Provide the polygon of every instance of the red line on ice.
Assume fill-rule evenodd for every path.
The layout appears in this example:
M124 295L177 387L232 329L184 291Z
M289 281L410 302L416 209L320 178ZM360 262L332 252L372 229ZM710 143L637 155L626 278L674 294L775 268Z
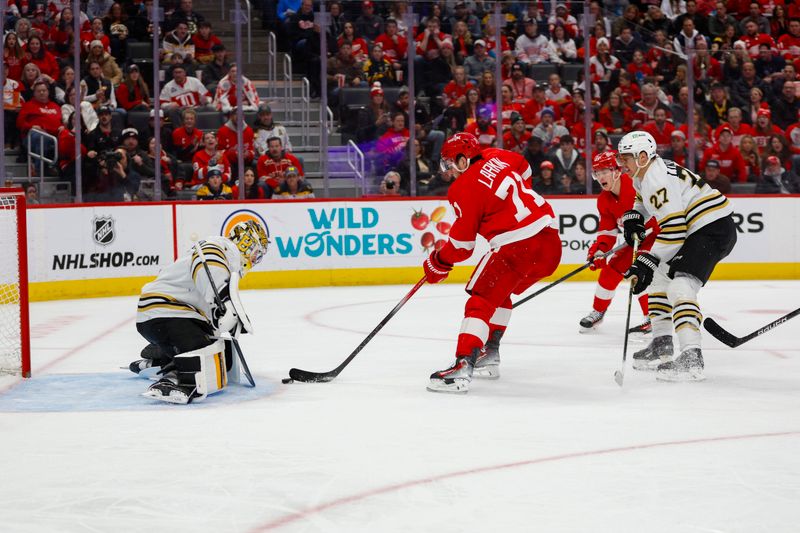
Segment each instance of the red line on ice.
M800 431L780 432L726 436L652 443L578 452L496 465L487 466L441 474L374 488L358 493L338 498L306 509L291 513L282 517L257 526L250 533L274 530L330 509L361 501L376 496L395 492L422 485L437 483L445 480L475 475L490 472L495 472L515 468L594 456L606 455L657 448L729 441L776 437L796 436L800 435Z

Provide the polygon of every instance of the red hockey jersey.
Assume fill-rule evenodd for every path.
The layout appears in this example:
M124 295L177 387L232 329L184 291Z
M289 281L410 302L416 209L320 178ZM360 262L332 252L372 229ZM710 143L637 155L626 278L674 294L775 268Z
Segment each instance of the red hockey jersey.
M620 192L618 197L609 191L601 191L597 199L597 207L599 215L599 221L596 241L598 246L598 250L605 253L615 247L618 236L622 230L621 218L625 212L633 209L636 192L631 178L626 174L622 174L620 178ZM640 244L639 249L643 251L649 251L655 239L655 230ZM646 228L657 228L657 223L652 216L646 223Z
M440 259L446 263L455 264L468 258L473 252L477 235L484 237L493 249L534 236L543 229L554 224L556 220L551 206L530 187L531 169L525 158L518 154L502 149L491 148L483 150L478 159L449 188L448 199L457 217L450 231L450 239L439 252Z

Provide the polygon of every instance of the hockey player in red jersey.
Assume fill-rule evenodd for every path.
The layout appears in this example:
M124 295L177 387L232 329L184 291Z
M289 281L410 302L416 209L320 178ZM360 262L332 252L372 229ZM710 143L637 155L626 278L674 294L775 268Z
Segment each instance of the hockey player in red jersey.
M457 217L450 231L450 239L441 250L432 252L423 265L428 283L438 283L446 278L454 265L471 257L477 236L481 235L489 242L490 248L477 265L466 287L469 297L457 342L455 362L450 368L432 373L428 390L435 392L467 393L472 376L494 379L499 378L499 343L511 316L511 294L520 294L540 279L553 273L561 260L561 244L552 207L530 187L531 170L526 160L520 155L506 150L491 148L481 150L478 140L470 133L457 133L444 143L441 153L442 172L452 172L458 178L448 190L448 199Z
M597 200L597 207L600 215L597 238L593 245L589 248L587 261L595 260L590 270L600 269L600 274L596 288L592 311L580 321L581 333L591 331L601 323L614 295L616 289L633 260L633 248L627 247L604 259L603 255L615 247L622 227L620 219L624 213L632 208L636 195L631 178L626 174L622 173L617 162L617 154L613 150L595 155L593 160L592 175L602 188ZM631 331L646 333L650 331L647 294L643 293L639 298L639 303L646 321ZM641 251L648 250L655 238L651 235L640 246Z

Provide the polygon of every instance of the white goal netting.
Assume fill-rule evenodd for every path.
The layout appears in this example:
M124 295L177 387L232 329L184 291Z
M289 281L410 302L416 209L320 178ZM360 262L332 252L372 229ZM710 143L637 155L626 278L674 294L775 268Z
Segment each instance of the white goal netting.
M18 195L0 193L0 374L5 373L19 374L22 370L22 338L20 292L20 260L18 248L18 234L17 219Z

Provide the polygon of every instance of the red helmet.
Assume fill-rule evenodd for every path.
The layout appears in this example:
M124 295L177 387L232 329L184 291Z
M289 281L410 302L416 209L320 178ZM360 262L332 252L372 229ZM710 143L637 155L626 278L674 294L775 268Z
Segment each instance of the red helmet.
M611 150L594 155L592 163L592 170L595 171L603 169L618 169L619 167L617 160L617 155L615 151Z
M458 158L461 154L469 160L476 156L480 153L480 146L477 138L472 134L465 132L459 132L446 140L442 147L441 154L441 158L442 162L448 161L455 162Z

